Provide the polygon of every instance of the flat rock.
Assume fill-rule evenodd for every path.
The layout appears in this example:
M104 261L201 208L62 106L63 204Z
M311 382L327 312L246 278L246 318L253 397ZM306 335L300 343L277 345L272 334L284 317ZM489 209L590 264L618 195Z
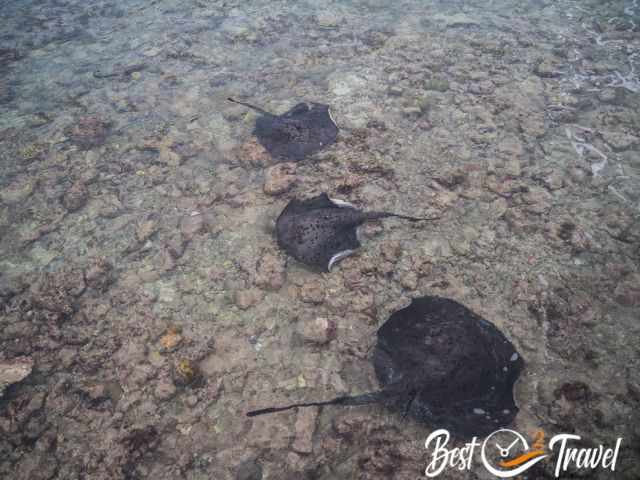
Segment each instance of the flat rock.
M547 212L551 207L552 196L545 189L536 187L531 187L528 192L525 193L521 196L526 206L526 210L531 213L540 214Z
M497 146L497 150L501 157L507 158L514 157L521 157L524 153L524 147L521 141L514 135L508 135L499 142Z
M13 204L21 202L25 200L33 193L36 182L31 178L27 176L22 176L15 179L6 187L0 190L0 200L8 204Z
M312 453L313 449L313 445L312 441L316 426L316 422L318 415L318 407L308 407L299 409L295 425L295 438L291 448L296 452L301 453Z
M282 287L286 280L286 266L285 261L280 255L270 252L265 252L256 265L256 272L254 280L254 283L261 288L269 290L278 290Z
M259 289L253 288L248 289L239 290L234 293L234 302L238 308L242 310L246 310L255 305L262 300L264 295Z
M422 246L422 251L424 255L430 258L432 257L439 258L446 258L452 255L451 247L449 242L446 238L438 237L434 237L424 242Z
M238 466L236 474L236 480L261 480L263 476L263 470L262 466L258 461L253 459L250 459L243 462Z
M488 80L482 80L484 81L475 82L468 86L468 92L477 95L486 95L491 94L495 90L495 86L492 81Z
M622 151L627 150L637 145L639 141L639 138L633 135L627 133L616 131L602 131L601 133L603 138L606 143L612 147L614 151Z
M152 219L148 219L138 224L136 231L136 237L139 243L143 243L148 239L156 232L158 228L158 224L156 220Z
M310 343L321 344L319 345L325 344L332 340L336 332L336 323L324 317L316 317L318 318L306 319L301 319L298 325L298 331L303 340Z
M360 91L367 88L367 79L355 73L346 73L338 72L332 75L331 75L328 81L329 85L329 89L334 96L345 96L350 95L354 92Z
M614 295L617 302L618 303L625 306L636 306L640 305L640 275L634 274L623 280L618 284L615 290Z
M559 76L561 73L559 67L559 63L555 58L547 57L542 59L535 65L534 69L534 73L538 76L542 78L551 78Z
M473 16L462 13L447 14L441 13L443 14L437 14L433 17L433 21L440 25L442 25L446 28L461 28L477 26L479 20Z
M236 158L243 164L253 166L259 166L264 167L274 162L271 156L263 146L259 143L257 138L253 137L234 150Z
M17 357L13 359L0 362L0 398L4 395L5 389L11 385L19 382L29 376L33 369L34 363L32 359L28 357Z
M67 210L71 212L77 211L85 205L89 197L89 192L85 184L81 182L76 182L66 191L62 199L62 203Z
M546 175L541 179L545 187L550 190L557 190L561 188L565 185L564 179L564 175L558 171L552 171Z
M296 183L296 167L295 163L289 162L275 165L269 168L265 172L265 178L263 190L266 195L279 195L289 190Z
M173 397L176 392L176 388L173 382L170 377L166 377L160 379L155 388L154 395L157 399L162 401L167 400Z
M108 134L109 123L98 117L92 116L88 116L79 119L75 124L68 128L66 132L71 141L83 149L88 149L98 147L104 143Z
M330 12L321 12L317 17L317 22L319 26L327 28L332 28L336 27L339 23L340 19L338 15L334 13Z
M197 234L203 231L205 226L203 214L196 214L190 215L181 218L180 223L180 230L185 239L190 240Z
M307 282L301 287L300 292L300 297L302 301L306 303L319 304L323 303L325 296L324 286L320 282L316 281L310 281L312 282Z

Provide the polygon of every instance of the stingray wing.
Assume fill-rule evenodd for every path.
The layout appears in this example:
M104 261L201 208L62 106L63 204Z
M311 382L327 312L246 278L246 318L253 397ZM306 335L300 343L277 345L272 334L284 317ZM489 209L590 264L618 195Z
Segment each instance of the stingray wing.
M285 119L292 118L298 118L309 112L311 110L311 106L308 103L302 102L296 105L288 111L281 115L281 118Z
M330 197L324 192L314 197L303 200L292 199L281 213L278 220L283 217L286 217L297 214L306 214L315 210L329 208L329 209L338 208L355 208L348 203L330 199Z

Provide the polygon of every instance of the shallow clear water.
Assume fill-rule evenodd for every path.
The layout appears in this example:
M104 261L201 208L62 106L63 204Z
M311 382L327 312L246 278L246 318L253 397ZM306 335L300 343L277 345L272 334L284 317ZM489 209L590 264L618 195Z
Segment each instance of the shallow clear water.
M172 1L60 2L0 1L0 301L1 367L24 365L30 376L8 387L0 401L0 472L3 478L299 479L420 478L428 460L423 441L432 429L378 407L323 408L248 419L248 409L376 389L369 353L379 324L412 297L429 294L454 298L498 325L528 362L515 391L520 411L513 427L525 434L574 432L596 446L624 438L614 478L640 478L638 414L640 397L638 336L640 305L640 6L637 1L404 1L296 2ZM389 219L362 227L363 248L325 274L305 268L276 248L273 223L289 199L326 192L367 208L441 219L426 226ZM339 142L304 162L278 167L251 135L255 114L225 100L231 95L280 114L303 99L328 104L340 129ZM478 462L472 472L448 471L441 478L488 478ZM547 462L530 478L552 478L553 463ZM611 472L595 471L595 478L613 478Z

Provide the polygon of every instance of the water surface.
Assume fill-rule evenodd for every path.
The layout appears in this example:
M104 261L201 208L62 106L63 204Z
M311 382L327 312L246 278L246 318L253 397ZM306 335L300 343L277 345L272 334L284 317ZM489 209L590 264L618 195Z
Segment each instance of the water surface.
M377 326L412 297L428 294L454 298L495 323L517 347L528 364L515 392L521 410L513 427L525 434L573 432L596 445L624 437L615 478L638 478L640 376L638 370L640 151L640 8L637 1L342 1L338 2L232 1L0 2L0 306L0 361L33 364L32 373L0 398L0 473L7 478L301 479L415 479L428 463L423 442L432 429L377 407L325 408L247 419L244 412L254 408L376 389L369 357ZM363 206L418 216L442 216L439 222L413 226L390 220L362 228L363 248L326 275L311 271L279 252L272 233L275 219L288 200L325 192ZM255 114L225 100L231 95L281 114L303 99L329 104L341 131L338 144L306 161L279 171L251 135ZM487 478L478 461L473 472L448 471L442 478ZM530 478L553 478L551 461ZM610 472L595 472L596 478L612 478Z

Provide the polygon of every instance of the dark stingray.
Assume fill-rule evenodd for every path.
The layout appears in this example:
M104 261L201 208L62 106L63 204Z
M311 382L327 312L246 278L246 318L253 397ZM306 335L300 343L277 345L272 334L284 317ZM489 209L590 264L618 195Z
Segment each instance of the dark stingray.
M329 271L333 264L352 253L360 246L357 233L357 228L366 221L389 217L396 217L412 221L433 220L407 216L386 212L368 212L360 210L346 202L329 198L325 192L315 197L304 200L293 199L287 205L278 218L276 224L276 233L279 246L297 260L308 265L322 268Z
M484 436L511 423L518 411L513 396L513 387L524 365L524 361L506 337L491 323L454 300L431 296L413 299L409 306L393 313L377 332L377 342L373 355L375 371L381 390L360 395L339 397L328 401L310 402L253 411L246 415L251 416L281 411L297 407L331 405L359 405L380 403L434 427L447 429L459 437Z
M253 105L228 98L229 101L245 106L258 112L262 115L256 120L254 134L274 159L284 161L298 161L321 150L336 141L338 129L331 116L328 105L310 102L300 103L282 115L275 115Z

